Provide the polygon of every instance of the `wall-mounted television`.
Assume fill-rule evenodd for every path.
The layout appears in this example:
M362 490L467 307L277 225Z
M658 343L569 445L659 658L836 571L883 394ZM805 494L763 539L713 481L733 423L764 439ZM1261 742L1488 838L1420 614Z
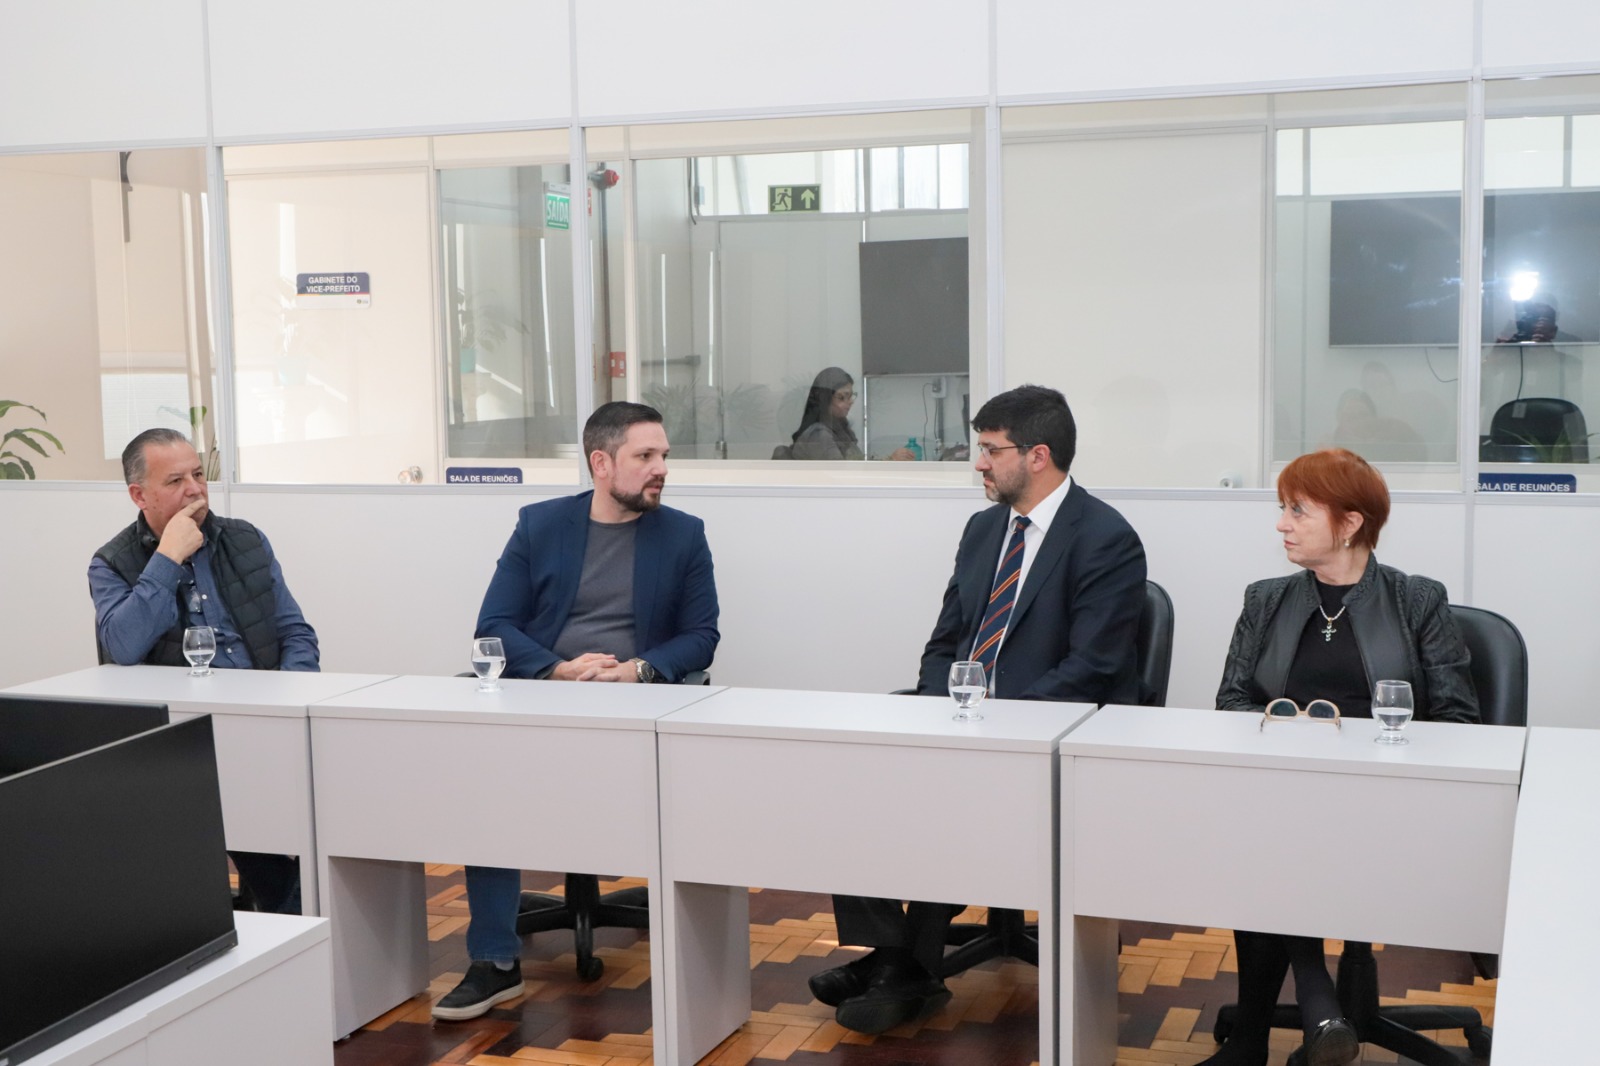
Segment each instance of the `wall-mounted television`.
M1454 345L1458 336L1461 277L1459 196L1340 199L1331 203L1329 345ZM1496 193L1485 197L1484 302L1482 339L1486 344L1512 332L1519 303L1546 302L1558 310L1558 341L1600 341L1600 191Z
M969 366L968 240L964 237L862 242L859 246L862 364L864 374L968 374Z

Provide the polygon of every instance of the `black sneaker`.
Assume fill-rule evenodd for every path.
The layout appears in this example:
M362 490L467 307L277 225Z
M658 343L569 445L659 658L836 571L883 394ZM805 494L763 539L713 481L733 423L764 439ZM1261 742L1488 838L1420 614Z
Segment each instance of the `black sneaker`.
M472 962L461 982L433 1006L432 1015L435 1019L452 1021L469 1020L483 1015L495 1005L521 996L525 989L519 960L509 971L502 971L492 962Z

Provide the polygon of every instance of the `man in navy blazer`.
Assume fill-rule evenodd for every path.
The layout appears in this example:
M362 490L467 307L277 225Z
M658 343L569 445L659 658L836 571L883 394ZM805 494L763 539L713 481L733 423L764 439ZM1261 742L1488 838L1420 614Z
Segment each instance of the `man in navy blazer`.
M1140 538L1116 510L1090 495L1069 476L1076 445L1076 425L1064 396L1052 389L1026 385L994 397L979 410L971 425L978 433L976 469L982 474L986 495L997 505L974 515L965 528L937 622L922 656L917 693L946 697L950 667L955 661L982 660L994 697L1105 704L1139 701L1135 639L1145 594L1146 562ZM951 997L939 974L948 925L961 905L913 902L903 911L898 900L835 896L840 943L874 946L870 955L812 977L811 988L818 999L836 1007L841 1026L874 1034L936 1010Z
M661 505L669 448L660 413L644 405L614 401L598 408L585 425L583 441L595 487L589 492L523 507L486 593L476 628L477 637L500 637L506 652L506 676L580 682L675 683L710 665L718 640L718 608L711 555L701 519ZM465 872L471 921L468 931L469 970L458 986L434 1005L433 1016L445 1020L469 1020L524 992L516 927L520 896L520 870L468 866Z

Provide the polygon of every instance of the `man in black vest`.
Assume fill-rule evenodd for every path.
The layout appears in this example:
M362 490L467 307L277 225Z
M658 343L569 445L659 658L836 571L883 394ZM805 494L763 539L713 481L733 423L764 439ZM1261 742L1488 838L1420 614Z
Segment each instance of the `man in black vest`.
M102 663L184 666L183 633L188 626L209 626L216 632L215 668L319 670L318 638L288 590L267 539L249 523L210 514L203 464L185 435L171 429L151 429L134 437L121 459L130 497L141 512L134 522L97 551L87 571L96 615L96 638ZM231 856L259 909L285 913L300 912L298 865L293 857L232 852Z

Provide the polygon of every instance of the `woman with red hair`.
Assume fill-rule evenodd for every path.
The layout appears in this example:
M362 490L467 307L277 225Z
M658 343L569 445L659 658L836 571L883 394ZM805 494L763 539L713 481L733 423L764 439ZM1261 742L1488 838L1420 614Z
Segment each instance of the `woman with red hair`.
M1344 717L1371 717L1372 688L1378 680L1410 681L1418 720L1479 721L1467 649L1448 609L1445 587L1433 579L1407 574L1377 562L1374 551L1391 506L1383 476L1359 456L1345 449L1328 449L1301 456L1284 468L1277 481L1281 515L1277 525L1288 559L1302 571L1250 584L1232 639L1216 707L1263 713L1268 702L1285 696L1303 707L1313 700L1331 701ZM1343 1017L1324 962L1322 939L1236 931L1239 997L1235 1022L1225 1047L1199 1066L1266 1066L1271 1017L1287 970L1292 966L1305 1037L1303 1061L1310 1066L1341 1066L1359 1056L1357 1033Z

